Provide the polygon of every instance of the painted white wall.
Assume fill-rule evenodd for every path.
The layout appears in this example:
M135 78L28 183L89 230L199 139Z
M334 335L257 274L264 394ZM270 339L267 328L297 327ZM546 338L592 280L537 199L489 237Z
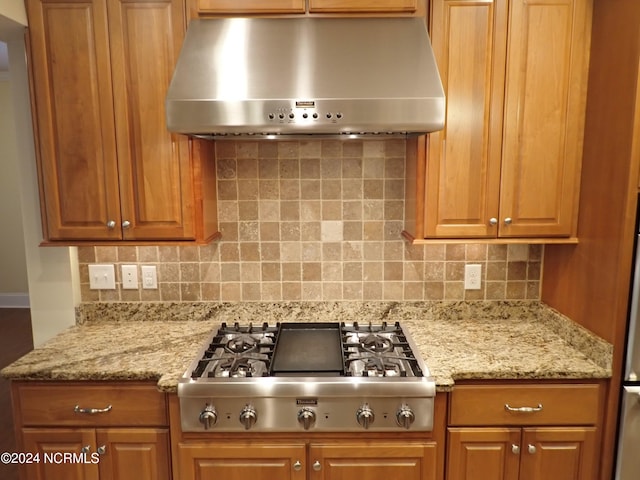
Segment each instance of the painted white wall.
M38 346L61 331L75 323L75 306L80 302L80 293L77 260L77 249L65 247L39 247L42 237L40 218L39 197L30 107L25 45L22 34L27 21L22 1L0 2L0 40L7 42L9 55L9 78L15 125L15 138L18 154L16 159L20 192L28 284L30 300L34 345ZM11 19L19 18L22 14L23 21L12 21ZM22 4L22 12L18 6Z
M20 192L18 181L18 156L13 108L8 78L4 79L0 76L0 170L2 174L0 178L0 225L2 225L2 247L0 251L0 306L16 306L15 301L19 295L28 296L28 286L24 243L23 238L23 228L21 204L19 200Z
M3 0L0 5L0 15L6 17L7 21L10 21L15 24L25 26L27 25L27 18L26 11L24 6L24 2L17 0Z

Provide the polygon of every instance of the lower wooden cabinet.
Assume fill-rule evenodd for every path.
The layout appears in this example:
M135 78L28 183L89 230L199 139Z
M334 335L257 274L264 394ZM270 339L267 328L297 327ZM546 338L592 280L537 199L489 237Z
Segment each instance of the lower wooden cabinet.
M12 389L13 413L16 437L16 452L23 452L31 456L32 462L21 462L21 480L171 480L170 434L165 394L159 392L154 383L126 382L13 382Z
M235 442L218 443L201 443L179 444L177 453L179 468L178 478L183 479L214 480L220 479L231 480L301 480L305 478L304 465L306 453L304 444L278 444Z
M319 444L310 444L308 460L310 464L309 480L337 480L348 479L371 480L387 480L395 478L406 480L435 480L437 469L437 444L433 442L417 443L393 442L357 442L359 443Z
M127 428L118 429L32 428L24 428L22 432L24 451L38 455L38 462L25 465L26 478L30 480L92 480L170 480L169 457L169 429Z
M456 385L450 397L447 442L446 480L594 480L598 477L599 457L596 453L599 443L604 388L597 382L587 383L525 382Z
M447 480L588 480L595 479L597 475L595 464L596 429L592 427L504 428L490 428L448 428L448 459Z
M182 443L178 445L179 478L185 480L195 479L202 480L274 480L335 480L348 479L371 480L388 480L393 477L405 480L436 480L437 464L437 446L435 442L372 441L341 441L322 443L271 443L232 441L224 443L213 442L199 443Z

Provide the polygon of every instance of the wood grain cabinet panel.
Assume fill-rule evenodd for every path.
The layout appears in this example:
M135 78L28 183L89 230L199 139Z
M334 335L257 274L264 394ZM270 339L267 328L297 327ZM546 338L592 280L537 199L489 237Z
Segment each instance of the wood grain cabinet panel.
M410 149L409 161L427 164L409 168L410 180L426 185L415 188L417 207L410 212L424 217L408 222L408 236L414 238L514 238L571 239L576 237L588 65L592 0L433 0L431 10L431 38L447 100L445 126L442 131L430 134L425 147Z
M312 13L319 12L341 12L345 13L354 12L414 12L417 8L417 0L309 0L309 11Z
M576 232L582 150L585 119L592 0L515 0L510 2L509 47L507 62L507 79L505 105L502 172L500 195L500 236L568 236ZM512 218L510 225L503 222L506 218Z
M448 434L448 457L447 480L517 480L519 473L519 447L521 432L519 428L484 428L480 429L462 428L450 428Z
M496 113L502 111L504 93L508 2L504 0L434 0L431 38L447 100L445 129L430 135L427 155L425 237L463 237L467 236L486 237L495 236L496 228L489 223L489 218L498 216L501 160L502 116Z
M598 457L595 450L599 441L602 411L602 389L600 384L522 384L515 383L507 385L456 385L450 397L450 417L447 435L447 480L596 480L598 471Z
M565 427L563 428L533 428L529 429L509 428L450 428L448 436L449 446L447 480L592 480L596 478L595 458L596 428Z
M22 431L23 442L18 450L40 455L40 462L22 465L25 474L24 478L31 480L100 480L98 464L91 462L90 452L87 450L88 463L64 461L64 455L80 455L83 448L95 446L95 437L93 429L59 428L54 429L46 428L27 428ZM44 461L45 455L49 455L52 461Z
M214 198L215 185L204 186L198 172L204 168L200 163L214 159L196 157L186 136L170 134L166 129L164 107L166 93L181 46L186 24L183 0L27 0L34 116L45 242L73 244L125 241L206 241L215 235L206 217L212 209L204 211L202 198Z
M169 433L168 429L128 429L97 429L96 434L96 447L101 451L99 464L100 480L170 480L170 470Z
M135 383L19 382L13 382L12 387L13 415L16 435L16 451L38 453L41 462L22 465L24 480L169 480L171 471L170 460L170 441L167 410L166 395L156 390L155 385Z
M35 106L34 124L39 161L42 212L46 217L45 236L53 240L72 238L95 239L120 239L119 229L106 229L108 219L121 224L114 118L106 2L102 0L67 1L63 0L27 0L26 5L28 14L33 95Z
M310 480L339 480L343 479L386 480L392 478L401 478L405 480L435 480L437 468L436 451L436 442L423 444L407 443L362 442L354 444L342 443L333 445L321 444L309 444L309 462L311 466Z
M305 9L305 0L204 0L194 0L196 12L203 14L214 13L234 13L238 14L245 13L304 13Z
M205 443L179 444L177 455L179 459L179 478L184 479L215 480L223 478L227 480L271 480L276 478L280 480L305 480L307 467L306 462L306 448L304 444L272 444L256 442L230 442L224 443L209 442Z

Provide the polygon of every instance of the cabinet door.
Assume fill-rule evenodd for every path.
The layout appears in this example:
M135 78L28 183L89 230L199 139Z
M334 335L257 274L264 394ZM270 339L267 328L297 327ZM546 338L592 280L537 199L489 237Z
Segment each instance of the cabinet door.
M417 8L417 0L309 0L309 9L311 13L318 12L414 12Z
M185 28L184 3L179 0L117 0L109 2L109 25L117 142L122 221L129 222L129 227L123 229L124 240L194 239L193 186L186 136L171 134L166 130L165 109L165 96L182 43Z
M99 476L98 467L98 461L92 462L95 452L95 435L93 429L41 428L23 428L23 451L40 454L40 462L21 466L26 474L22 477L31 480L98 480ZM78 461L84 448L86 453L86 462Z
M596 428L541 428L537 429L524 429L522 447L521 473L520 480L595 480L598 475L597 460L598 456L595 449L596 439Z
M193 0L197 3L196 8L199 13L295 13L305 13L305 0L203 0Z
M429 135L426 178L425 237L496 237L497 226L491 224L490 219L498 217L505 59L506 49L507 0L433 0L431 39L447 100L444 130Z
M504 128L501 197L500 204L501 236L569 236L576 228L586 95L591 15L590 0L514 0L510 2L509 41ZM512 219L509 225L503 223L506 218Z
M521 429L517 428L448 428L448 437L447 480L518 480L519 470ZM549 479L556 477L550 475Z
M170 476L169 453L169 434L168 429L130 429L97 429L96 434L96 444L101 453L99 462L100 480L169 480Z
M399 443L362 442L354 444L339 444L333 445L311 444L309 448L310 480L345 480L349 479L370 480L387 480L393 478L400 478L404 480L436 480L437 447L435 443L419 444Z
M306 476L306 453L304 444L278 444L246 443L235 442L226 444L207 443L203 444L178 444L178 478L185 479L214 480L304 480Z
M27 0L26 4L29 22L30 64L33 85L34 121L41 193L41 205L44 222L44 236L50 240L72 240L121 239L120 228L107 228L108 221L121 224L112 90L106 5L104 0Z

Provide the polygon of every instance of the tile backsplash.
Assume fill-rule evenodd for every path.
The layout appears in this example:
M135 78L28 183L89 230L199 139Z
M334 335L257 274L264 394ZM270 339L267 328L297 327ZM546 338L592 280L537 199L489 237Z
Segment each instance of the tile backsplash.
M78 247L82 301L187 301L388 300L539 299L543 247L539 245L447 244L410 245L400 237L404 222L404 189L405 141L394 140L341 140L221 142L216 144L219 225L223 239L204 246ZM120 268L122 264L156 265L158 269L158 290L122 290ZM89 290L88 263L110 263L116 265L117 290ZM481 290L464 290L464 263L482 264Z

